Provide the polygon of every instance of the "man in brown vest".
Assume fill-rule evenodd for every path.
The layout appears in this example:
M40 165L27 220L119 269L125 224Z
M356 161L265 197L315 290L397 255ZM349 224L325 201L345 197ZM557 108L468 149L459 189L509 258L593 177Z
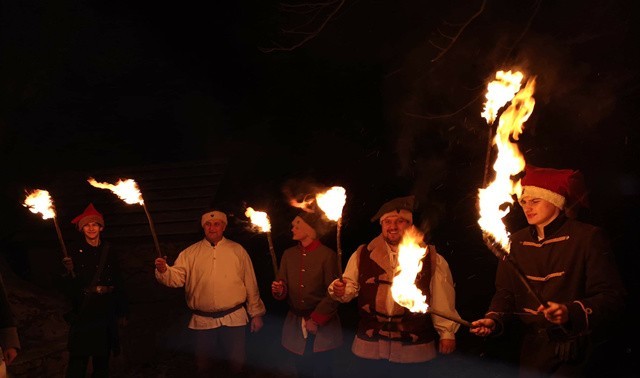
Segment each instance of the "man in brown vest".
M356 375L369 377L422 376L427 370L429 361L436 357L437 353L450 354L456 349L455 333L460 326L456 323L431 314L413 313L394 302L391 291L394 276L398 271L398 247L405 232L413 223L414 196L395 198L384 204L373 218L372 222L379 221L382 233L366 245L362 245L351 255L344 272L342 281L334 280L328 290L333 299L346 303L358 296L358 309L360 317L351 351L356 355ZM452 276L447 263L436 251L434 246L429 245L423 261L423 268L416 280L417 285L427 297L427 303L441 312L458 316L455 306L455 294Z

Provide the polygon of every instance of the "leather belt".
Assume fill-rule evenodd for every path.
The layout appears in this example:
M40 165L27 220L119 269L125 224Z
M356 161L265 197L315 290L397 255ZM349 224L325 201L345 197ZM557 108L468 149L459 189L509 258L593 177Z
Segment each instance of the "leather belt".
M197 310L192 310L192 313L201 316L213 318L219 318L236 311L244 306L244 303L241 303L228 309L214 312L208 312Z
M114 286L107 286L100 285L96 286L93 286L85 288L85 292L87 293L91 293L101 295L105 294L112 293L114 289Z

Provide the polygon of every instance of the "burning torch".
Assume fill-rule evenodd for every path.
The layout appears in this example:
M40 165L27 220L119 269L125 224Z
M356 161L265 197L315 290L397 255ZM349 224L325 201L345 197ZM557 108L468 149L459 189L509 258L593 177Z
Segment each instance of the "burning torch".
M245 212L245 216L249 218L254 226L261 232L267 233L266 234L272 263L272 267L274 272L274 277L277 278L278 271L277 260L273 244L271 233L271 225L267 213L265 212L256 211L249 206Z
M424 235L413 226L404 231L402 240L398 247L398 264L399 270L395 275L391 287L392 296L395 302L412 312L429 313L433 314L467 327L471 327L471 323L458 317L446 314L433 308L426 303L426 295L423 295L421 290L416 286L415 281L418 274L422 269L423 265L422 260L426 255L427 251L427 247L423 247L419 244L423 239Z
M45 190L36 189L32 193L28 194L23 204L26 207L34 214L40 213L43 220L53 218L54 224L58 239L59 240L64 258L68 257L67 250L62 237L61 231L58 224L54 207L49 192Z
M344 188L339 186L334 186L327 191L316 195L316 201L321 210L323 211L329 220L337 222L337 231L336 235L337 241L336 247L339 277L341 281L343 272L342 265L341 231L342 219L342 214L343 208L346 202L346 192Z
M529 80L521 91L520 82L523 76L518 72L512 75L510 70L509 75L501 77L488 85L487 101L483 115L489 123L493 122L500 107L511 101L511 105L500 115L499 122L493 142L497 148L497 156L493 168L495 172L495 179L488 186L479 190L478 198L480 213L479 224L483 232L483 238L488 248L500 259L509 262L522 282L538 303L546 307L546 302L534 291L521 268L510 254L510 242L509 235L502 220L509 212L514 201L513 197L521 195L522 189L519 179L513 180L525 169L525 160L516 143L524 128L524 124L532 113L535 103L532 97L536 79Z
M90 177L87 181L93 186L102 189L109 189L127 204L134 204L136 203L142 206L147 217L153 239L158 256L162 258L162 255L159 244L154 225L151 218L139 189L138 184L132 179L123 180L119 179L116 184L104 183L98 182L94 179Z

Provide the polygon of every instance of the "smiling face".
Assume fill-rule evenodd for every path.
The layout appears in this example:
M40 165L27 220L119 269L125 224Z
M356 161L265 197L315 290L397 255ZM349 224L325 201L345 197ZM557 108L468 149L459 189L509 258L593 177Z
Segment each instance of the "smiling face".
M213 220L208 220L203 224L204 234L205 232L205 237L210 243L216 244L222 239L224 231L226 228L226 224L223 220L215 219Z
M531 196L523 196L519 202L523 210L529 224L535 226L539 229L541 229L553 221L560 213L560 209L547 200Z
M89 222L82 227L82 232L88 244L95 246L99 245L100 237L100 232L105 228L97 222Z
M383 239L389 244L395 246L399 244L406 229L411 226L411 222L399 216L387 216L385 219L381 221L382 233Z

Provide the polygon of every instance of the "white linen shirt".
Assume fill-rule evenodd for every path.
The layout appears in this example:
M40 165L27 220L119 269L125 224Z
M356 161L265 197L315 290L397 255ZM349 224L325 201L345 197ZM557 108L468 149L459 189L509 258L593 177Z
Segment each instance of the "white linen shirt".
M242 326L247 324L249 320L247 314L252 317L265 315L266 309L261 299L251 259L245 249L238 243L223 237L216 245L212 245L208 240L204 239L191 245L180 253L173 266L168 266L167 272L161 273L156 269L155 274L157 280L164 285L170 287L184 287L186 303L190 309L211 312L224 311L246 301L246 306L219 318L214 318L193 314L187 327L198 330L217 328L221 326Z

